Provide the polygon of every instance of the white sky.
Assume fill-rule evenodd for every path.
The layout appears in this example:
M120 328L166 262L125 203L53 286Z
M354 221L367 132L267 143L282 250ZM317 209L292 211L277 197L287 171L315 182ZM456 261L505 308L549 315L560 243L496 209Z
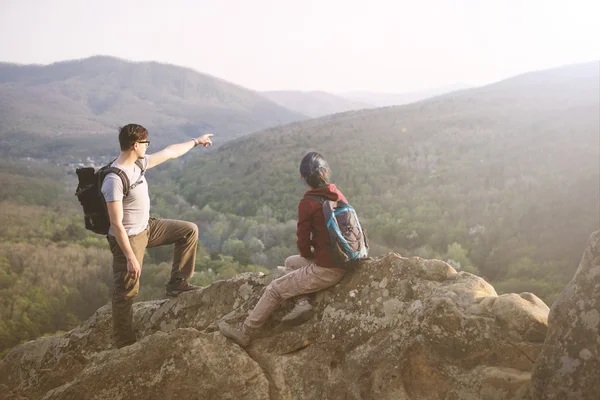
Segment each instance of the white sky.
M186 66L256 90L296 89L300 90L405 92L457 83L484 84L525 72L568 64L600 59L600 1L594 0L293 0L143 0L0 0L0 61L41 64L102 54L138 61L152 60Z

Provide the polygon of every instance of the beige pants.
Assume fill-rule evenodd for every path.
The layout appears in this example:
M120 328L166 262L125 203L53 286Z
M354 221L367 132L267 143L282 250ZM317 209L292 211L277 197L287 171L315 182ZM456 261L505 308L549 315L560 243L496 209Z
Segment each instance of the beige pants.
M186 279L192 276L194 270L198 239L198 228L194 223L176 220L150 218L148 228L144 231L137 235L129 236L129 242L141 268L143 264L145 249L158 246L174 244L174 254L171 273L171 281L181 278ZM121 347L135 342L136 338L133 328L133 321L132 308L133 302L139 291L139 279L132 282L128 279L126 258L115 237L107 234L107 238L113 257L113 274L114 288L112 300L113 333L116 346Z
M341 280L345 274L346 270L337 268L325 268L317 266L313 260L306 259L298 255L287 257L285 263L286 275L272 281L266 288L264 293L261 297L253 310L244 322L247 328L254 329L258 328L266 322L271 314L280 303L286 299L300 295L311 293L333 286Z

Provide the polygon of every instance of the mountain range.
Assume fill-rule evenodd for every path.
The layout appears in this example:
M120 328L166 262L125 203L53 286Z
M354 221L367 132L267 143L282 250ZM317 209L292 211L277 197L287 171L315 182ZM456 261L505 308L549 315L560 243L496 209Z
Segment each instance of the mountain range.
M421 91L402 93L387 93L363 91L359 91L335 94L321 91L306 91L288 90L260 92L263 96L284 107L299 113L315 118L327 115L370 108L375 108L407 104L469 88L466 84L455 84Z
M376 107L369 103L352 100L333 94L321 91L296 91L290 90L288 91L271 91L261 92L261 94L279 105L313 118L349 111Z
M471 86L460 83L451 85L447 85L424 90L402 93L388 93L365 91L356 91L336 94L339 96L351 100L371 104L373 108L408 104L452 92L471 88Z
M201 132L213 132L216 136L216 145L249 133L310 118L392 104L399 104L457 89L453 86L424 92L405 94L352 93L341 95L323 92L281 91L255 92L224 80L186 68L154 62L132 62L108 56L96 56L84 59L64 61L46 65L27 65L0 63L0 147L3 155L64 158L66 154L85 156L92 148L95 154L113 153L113 141L99 140L97 135L114 134L120 126L130 122L138 122L150 129L154 144L161 146L197 135Z
M167 143L180 138L186 138L201 131L211 131L218 135L221 142L270 127L325 115L394 104L401 104L457 89L457 85L423 92L403 94L359 92L338 95L324 92L280 91L255 92L221 79L186 68L154 62L132 62L108 56L95 56L85 59L64 61L46 65L27 65L0 63L0 142L12 144L17 138L30 137L50 138L59 136L82 137L92 134L114 133L118 126L128 122L137 121L158 133L159 142Z
M268 127L305 119L306 117L277 105L257 93L215 77L186 68L153 62L131 62L111 57L97 56L84 59L60 62L48 65L22 65L0 63L0 137L17 134L31 134L45 136L72 135L78 136L95 134L114 133L119 125L136 121L151 129L158 130L172 141L176 138L194 135L201 131L210 131L226 140Z

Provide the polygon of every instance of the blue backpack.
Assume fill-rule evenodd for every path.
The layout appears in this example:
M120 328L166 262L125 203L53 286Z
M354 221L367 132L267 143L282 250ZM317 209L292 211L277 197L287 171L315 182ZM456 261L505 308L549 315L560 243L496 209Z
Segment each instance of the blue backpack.
M352 206L342 201L333 201L321 196L305 195L305 197L319 202L322 206L326 224L330 239L330 249L334 262L342 267L347 268L355 265L361 260L368 258L368 241L365 230L361 226L357 214Z

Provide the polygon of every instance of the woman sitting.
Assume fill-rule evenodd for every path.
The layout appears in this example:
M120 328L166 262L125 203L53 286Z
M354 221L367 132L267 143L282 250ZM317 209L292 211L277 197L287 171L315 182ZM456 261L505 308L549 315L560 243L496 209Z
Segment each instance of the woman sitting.
M306 320L313 310L307 295L337 284L343 277L346 271L335 264L328 246L330 240L321 203L317 200L306 196L315 196L329 200L347 202L345 197L329 180L331 172L326 160L318 152L310 152L303 157L300 166L300 176L310 188L299 202L298 209L297 236L297 246L300 254L288 257L285 262L286 274L270 283L254 308L242 324L235 326L223 321L219 323L220 333L244 347L249 345L254 332L264 324L278 305L286 299L298 296L295 308L281 320L288 323Z

